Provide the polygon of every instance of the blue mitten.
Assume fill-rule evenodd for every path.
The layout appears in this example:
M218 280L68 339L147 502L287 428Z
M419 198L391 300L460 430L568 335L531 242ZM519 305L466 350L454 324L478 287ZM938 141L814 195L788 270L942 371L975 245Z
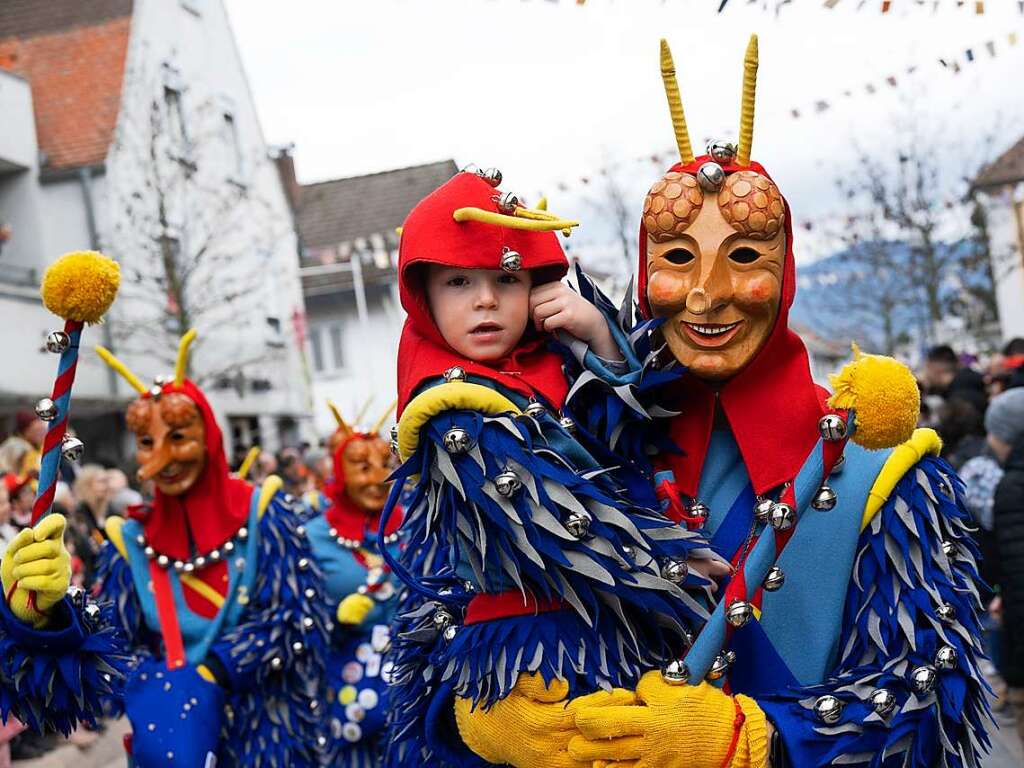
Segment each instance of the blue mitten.
M127 683L125 695L125 709L132 725L132 750L134 763L140 768L165 768L170 765L203 768L210 752L216 754L225 707L225 693L220 686L203 678L193 665L170 671L162 661L148 659L141 662Z

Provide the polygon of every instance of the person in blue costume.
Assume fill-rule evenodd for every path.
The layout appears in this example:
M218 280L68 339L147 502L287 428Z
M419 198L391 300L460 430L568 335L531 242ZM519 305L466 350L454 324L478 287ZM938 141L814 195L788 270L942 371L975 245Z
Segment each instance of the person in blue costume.
M392 718L387 764L470 766L513 763L528 754L555 768L578 766L566 750L572 730L563 726L564 712L548 724L545 740L502 740L503 724L518 711L522 701L585 693L588 704L615 704L620 698L601 689L634 684L642 673L672 659L687 643L687 629L706 617L700 601L681 587L692 586L703 597L705 581L698 570L688 574L688 561L709 569L716 561L702 539L654 511L657 501L648 490L646 507L635 498L643 490L633 473L579 427L564 406L568 389L561 356L548 347L556 331L567 344L576 336L615 356L613 337L599 312L560 282L569 266L555 233L576 225L542 210L523 207L514 195L499 192L497 172L461 172L418 204L403 225L399 255L400 293L408 315L399 350L397 450L402 460L384 520L402 497L406 546L398 558L386 555L410 591L393 631ZM403 499L401 482L412 484Z
M378 536L381 514L390 490L389 476L395 464L389 443L378 434L392 407L368 432L355 429L346 423L333 403L329 403L338 425L330 440L334 474L312 502L318 513L304 525L314 556L324 575L326 605L336 619L326 666L326 731L329 735L323 764L348 768L373 768L382 762L385 718L388 706L387 671L382 657L389 645L389 624L399 598L388 567L379 553ZM384 545L397 554L401 514L393 514L384 533Z
M613 370L589 354L578 356L579 368L591 374L576 395L600 403L614 392L678 403L681 412L652 422L638 412L636 421L652 436L669 437L676 450L656 455L650 477L671 516L707 534L714 549L735 565L706 624L683 657L640 680L632 705L576 708L570 754L601 768L668 768L874 766L913 768L978 766L988 743L986 686L978 667L981 657L977 566L960 481L939 455L940 441L932 430L915 430L919 396L910 371L892 359L860 354L834 379L831 394L813 382L804 345L786 322L796 287L791 210L764 167L750 160L758 44L752 37L745 63L743 108L738 146L716 140L700 158L692 152L670 52L662 41L662 69L681 158L648 192L641 225L638 294L642 324L624 353L629 370ZM644 379L675 369L676 379L655 390L645 390ZM504 740L523 737L509 727Z
M104 348L97 351L140 395L127 409L127 425L135 436L140 478L153 481L157 491L150 502L132 510L129 519L108 518L101 560L99 595L115 604L114 622L136 660L127 684L122 705L132 724L128 765L143 768L158 766L316 766L325 740L320 732L323 705L315 684L323 676L328 621L320 572L301 526L305 506L280 491L280 479L271 476L259 489L229 474L220 428L202 391L185 376L189 346L196 334L192 330L182 339L174 378L158 380L150 389Z

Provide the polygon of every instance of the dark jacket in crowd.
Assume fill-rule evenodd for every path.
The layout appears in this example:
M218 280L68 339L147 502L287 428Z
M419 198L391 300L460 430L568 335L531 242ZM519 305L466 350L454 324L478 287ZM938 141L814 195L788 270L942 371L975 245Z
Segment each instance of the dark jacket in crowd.
M1004 467L1005 473L997 488L994 499L994 530L1000 561L1002 582L1001 589L1003 600L1003 667L1001 671L1008 684L1014 687L1024 687L1024 439L1017 441Z

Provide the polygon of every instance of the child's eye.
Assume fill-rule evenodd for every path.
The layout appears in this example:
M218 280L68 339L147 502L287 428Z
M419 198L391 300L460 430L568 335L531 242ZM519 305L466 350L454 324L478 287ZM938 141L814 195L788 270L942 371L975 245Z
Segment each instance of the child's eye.
M502 275L498 278L498 282L504 284L515 284L521 282L517 276L509 274L505 274L507 275Z
M453 287L459 287L464 286L468 284L468 280L463 276L456 276L458 277L453 277L446 281L446 285Z

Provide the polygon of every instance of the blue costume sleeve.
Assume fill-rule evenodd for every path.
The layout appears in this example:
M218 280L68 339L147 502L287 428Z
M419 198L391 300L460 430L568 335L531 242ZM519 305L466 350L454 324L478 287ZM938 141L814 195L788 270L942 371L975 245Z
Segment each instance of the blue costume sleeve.
M311 691L311 683L323 678L329 623L321 576L304 533L300 510L277 495L260 521L259 570L252 594L239 623L220 636L210 648L211 666L228 678L220 682L237 695L234 716L250 724L252 739L242 747L248 752L234 756L237 765L247 764L258 753L268 766L311 766L317 763L316 754L326 741L321 729L321 703Z
M67 597L53 609L50 629L37 630L19 621L11 612L5 600L0 600L0 712L5 722L11 715L36 731L56 730L68 735L80 721L93 724L101 714L105 700L121 698L127 661L123 653L124 645L111 624L112 606L90 602L80 590L76 597Z
M990 717L985 697L987 689L977 663L981 657L976 549L965 523L970 519L963 505L963 487L944 460L926 457L907 473L861 535L846 604L837 667L824 685L788 691L758 700L783 739L792 766L852 765L923 768L939 765L960 768L979 765L979 755L989 747L984 725ZM833 717L825 718L815 712L815 706L832 705Z
M396 474L396 482L417 478L406 501L403 527L409 544L395 573L413 589L392 630L396 680L405 690L394 694L393 741L409 755L424 750L450 764L475 765L452 731L451 704L454 697L469 698L485 707L508 695L523 671L568 681L571 695L593 692L603 686L629 684L682 650L686 630L699 625L707 615L701 601L681 585L700 591L708 584L698 576L677 573L676 583L663 576L667 567L688 559L712 556L704 539L653 511L629 505L614 472L600 467L584 467L578 445L549 415L488 415L466 410L449 410L432 417L420 431L418 448ZM562 606L539 618L534 611L471 623L462 621L465 607L479 593L514 594ZM451 452L446 448L446 433L462 429L469 438L466 450Z
M661 323L660 319L634 321L632 286L628 288L620 308L615 306L577 265L576 277L581 295L603 314L624 361L612 363L596 355L585 342L560 333L557 346L565 361L566 375L572 383L565 408L584 429L619 457L634 462L650 474L650 455L676 451L662 427L675 412L658 400L671 389L662 386L679 378L685 369L670 356L661 354L663 348L654 332Z

